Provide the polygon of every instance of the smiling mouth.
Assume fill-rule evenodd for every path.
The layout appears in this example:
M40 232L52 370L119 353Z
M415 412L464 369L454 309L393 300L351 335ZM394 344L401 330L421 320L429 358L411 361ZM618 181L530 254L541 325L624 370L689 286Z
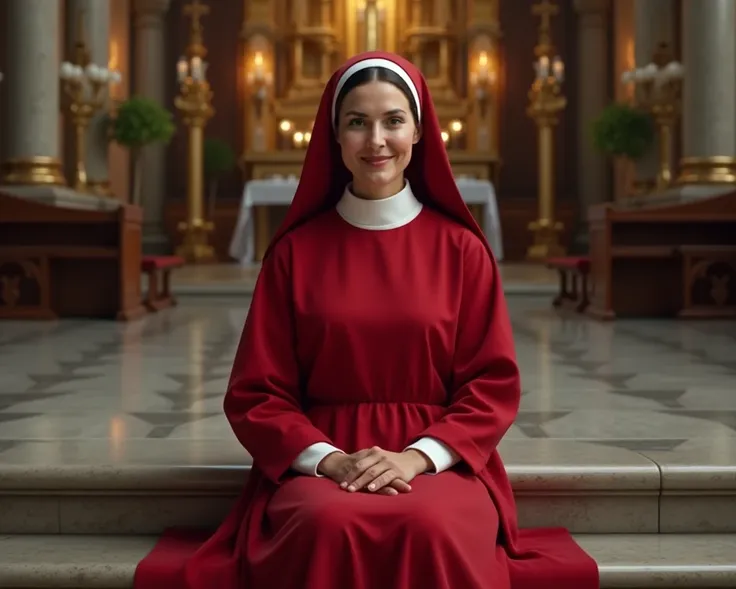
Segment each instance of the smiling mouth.
M368 164L375 167L379 167L384 165L392 159L393 159L393 156L384 156L380 157L365 157L361 159Z

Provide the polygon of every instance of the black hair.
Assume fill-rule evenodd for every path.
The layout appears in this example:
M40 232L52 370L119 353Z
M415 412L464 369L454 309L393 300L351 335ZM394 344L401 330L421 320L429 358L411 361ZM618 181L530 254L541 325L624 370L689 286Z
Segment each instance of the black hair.
M406 97L409 103L411 114L416 125L419 126L419 117L418 108L411 90L405 81L395 72L386 68L373 66L358 71L348 78L338 94L335 106L335 114L334 127L338 128L340 110L343 102L348 93L358 86L368 83L376 81L388 82L398 88Z

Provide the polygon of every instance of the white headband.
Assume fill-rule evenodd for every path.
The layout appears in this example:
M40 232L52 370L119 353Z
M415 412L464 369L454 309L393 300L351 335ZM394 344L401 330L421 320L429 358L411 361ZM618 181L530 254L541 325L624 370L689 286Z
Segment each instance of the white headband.
M421 121L421 110L419 96L417 89L411 78L403 68L394 62L387 59L379 58L370 58L358 62L349 67L342 75L338 81L332 103L332 124L334 125L336 114L336 102L341 90L350 77L361 70L373 67L379 67L387 69L395 73L404 81L411 91L414 101L418 118L417 124Z

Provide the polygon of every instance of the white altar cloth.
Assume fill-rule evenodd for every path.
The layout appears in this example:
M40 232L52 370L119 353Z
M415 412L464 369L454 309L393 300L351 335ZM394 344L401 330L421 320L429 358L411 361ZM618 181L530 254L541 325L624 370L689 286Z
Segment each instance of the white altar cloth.
M292 202L298 183L297 177L279 177L249 181L245 184L238 218L229 248L229 254L244 266L253 264L255 252L254 239L253 206L288 206ZM458 176L456 182L461 194L466 203L484 205L484 211L482 228L498 262L503 259L502 233L495 191L490 181Z

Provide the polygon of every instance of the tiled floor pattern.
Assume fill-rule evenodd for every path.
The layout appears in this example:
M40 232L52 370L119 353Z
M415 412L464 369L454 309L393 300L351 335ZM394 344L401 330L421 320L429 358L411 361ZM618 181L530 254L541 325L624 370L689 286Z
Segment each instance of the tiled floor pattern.
M55 323L3 322L0 326L0 461L63 459L64 448L73 453L74 441L98 440L101 460L161 448L163 462L167 453L190 456L234 441L222 411L222 399L248 303L244 298L183 298L179 307L133 323L66 321ZM509 297L509 301L524 389L521 412L507 439L574 439L648 454L663 452L689 460L736 464L736 324L730 322L622 321L604 324L552 312L548 297ZM48 442L66 439L66 444Z

